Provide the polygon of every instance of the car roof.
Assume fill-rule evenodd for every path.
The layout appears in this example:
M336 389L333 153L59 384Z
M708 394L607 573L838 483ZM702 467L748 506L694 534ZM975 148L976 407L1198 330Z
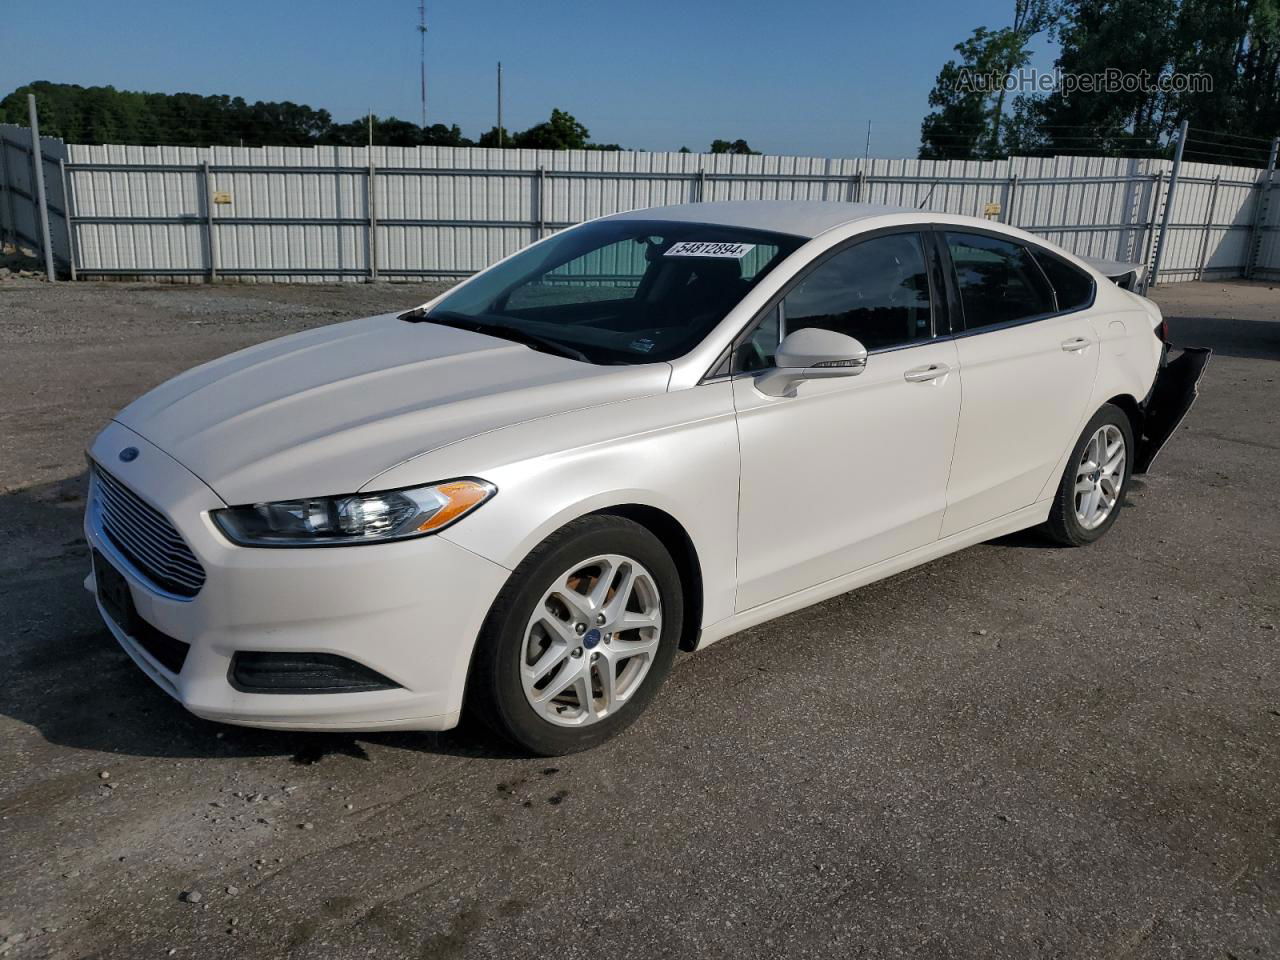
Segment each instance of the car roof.
M624 220L675 221L762 230L811 239L833 230L864 221L879 221L868 225L868 229L926 224L973 229L1004 235L1039 248L1046 248L1076 265L1097 273L1098 266L1046 239L1009 224L970 216L899 206L830 201L752 200L748 201L696 202L638 209L599 218L603 220ZM1136 266L1127 264L1126 272Z
M613 215L604 219L631 219L693 222L764 230L808 238L812 238L829 230L858 221L891 214L918 214L924 223L932 216L908 207L834 201L787 201L755 200L751 201L697 202L640 209Z

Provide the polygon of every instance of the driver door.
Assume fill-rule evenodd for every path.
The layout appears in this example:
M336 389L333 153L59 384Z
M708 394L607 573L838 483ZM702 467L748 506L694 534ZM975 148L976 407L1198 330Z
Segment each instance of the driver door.
M956 344L946 334L939 260L930 235L912 231L881 233L835 249L806 270L735 345L733 386L741 452L737 611L750 609L936 541L946 506L946 487L961 405ZM870 356L860 375L800 382L793 397L769 397L755 388L758 373L772 366L772 351L788 332L818 325L860 339Z

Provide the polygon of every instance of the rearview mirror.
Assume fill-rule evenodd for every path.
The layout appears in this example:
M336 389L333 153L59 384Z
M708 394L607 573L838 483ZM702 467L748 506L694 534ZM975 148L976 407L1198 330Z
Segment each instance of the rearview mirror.
M805 328L791 333L782 340L775 353L775 367L761 374L754 384L760 392L770 396L794 396L796 384L806 380L825 378L856 376L864 370L867 362L867 349L853 337L833 331L819 328Z

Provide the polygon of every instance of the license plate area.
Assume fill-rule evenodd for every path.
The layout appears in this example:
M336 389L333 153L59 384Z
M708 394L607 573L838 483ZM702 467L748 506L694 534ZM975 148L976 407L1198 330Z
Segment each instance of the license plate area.
M100 552L95 550L92 557L97 597L103 609L115 624L127 634L132 636L135 631L137 616L132 597L131 590L125 577L108 562Z

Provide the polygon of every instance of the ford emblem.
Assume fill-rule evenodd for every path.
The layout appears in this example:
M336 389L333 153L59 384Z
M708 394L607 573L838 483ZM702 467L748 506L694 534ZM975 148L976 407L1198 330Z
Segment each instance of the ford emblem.
M119 459L124 462L131 462L137 458L139 454L139 451L136 447L130 446L121 450L119 454Z

